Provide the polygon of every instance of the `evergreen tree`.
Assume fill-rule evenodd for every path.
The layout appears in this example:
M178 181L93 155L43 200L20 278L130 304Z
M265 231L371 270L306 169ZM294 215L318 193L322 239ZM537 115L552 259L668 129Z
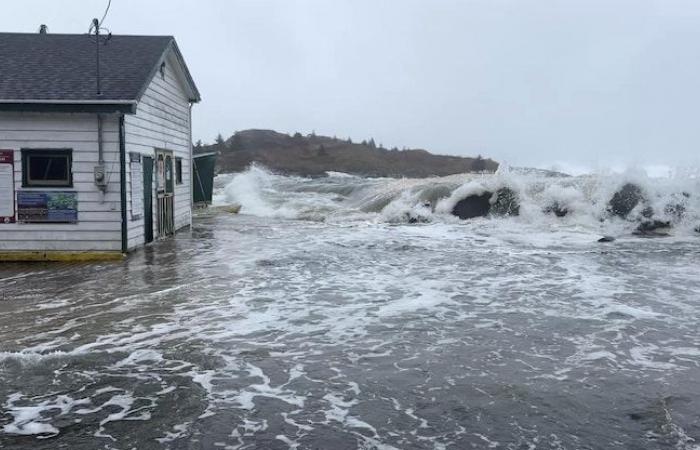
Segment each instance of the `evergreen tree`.
M226 146L225 141L220 132L216 137L214 147L215 148L217 153L222 153Z
M375 142L373 138L371 138L369 142L369 146L372 148L376 148L376 146Z

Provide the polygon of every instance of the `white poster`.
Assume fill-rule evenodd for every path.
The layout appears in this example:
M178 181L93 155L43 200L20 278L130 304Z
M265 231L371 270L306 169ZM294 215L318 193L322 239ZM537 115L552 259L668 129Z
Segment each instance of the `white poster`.
M132 154L132 159L130 163L131 185L131 214L132 220L139 219L143 214L144 207L143 204L143 176L142 165L140 157L134 157Z
M7 223L15 221L14 200L14 176L13 155L13 151L0 151L0 223Z

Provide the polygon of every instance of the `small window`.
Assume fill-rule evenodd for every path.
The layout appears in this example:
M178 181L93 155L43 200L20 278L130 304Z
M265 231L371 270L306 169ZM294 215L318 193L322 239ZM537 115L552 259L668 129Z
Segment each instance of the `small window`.
M176 184L182 184L182 158L176 158Z
M23 187L72 187L72 150L65 149L57 150L30 150L24 149L22 152L22 161Z

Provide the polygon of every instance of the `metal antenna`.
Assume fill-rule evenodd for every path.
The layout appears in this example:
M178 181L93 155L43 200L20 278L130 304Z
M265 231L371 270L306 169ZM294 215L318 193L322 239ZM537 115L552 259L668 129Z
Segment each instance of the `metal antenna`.
M100 32L104 22L110 9L112 0L108 0L107 6L101 20L94 18L90 27L89 34L94 28L96 39L96 73L97 95L102 96L101 85L100 58ZM111 32L109 32L107 40L111 39Z
M100 24L97 18L93 18L93 26L95 30L96 38L96 73L97 91L97 95L100 96L102 95L101 88L100 60Z

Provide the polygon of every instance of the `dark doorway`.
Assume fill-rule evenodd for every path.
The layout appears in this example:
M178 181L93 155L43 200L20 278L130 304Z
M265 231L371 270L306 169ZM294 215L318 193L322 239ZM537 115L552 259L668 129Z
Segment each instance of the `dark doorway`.
M145 243L149 243L153 241L153 203L152 199L153 185L153 158L144 156L143 159L144 205L144 216L145 238Z

